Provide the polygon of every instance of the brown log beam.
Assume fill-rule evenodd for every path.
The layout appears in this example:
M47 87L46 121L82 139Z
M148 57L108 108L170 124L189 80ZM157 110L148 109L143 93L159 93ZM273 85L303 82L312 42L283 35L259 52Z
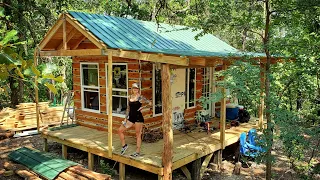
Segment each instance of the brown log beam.
M173 140L172 119L172 103L171 94L170 73L170 69L169 64L162 64L162 69L161 73L162 81L162 94L163 116L163 136L164 146L162 158L163 168L164 174L163 178L167 180L171 180L172 178L172 168L173 146Z
M221 148L224 149L225 147L225 134L226 118L226 88L224 87L222 88L223 98L221 100L220 117L220 136ZM227 65L224 64L222 69L225 70L227 69ZM226 77L222 77L223 82L225 78Z
M112 73L112 58L113 54L112 51L109 51L108 54L108 95L109 93L108 100L108 153L109 157L112 157L112 95L111 97L112 91L112 78L113 80Z

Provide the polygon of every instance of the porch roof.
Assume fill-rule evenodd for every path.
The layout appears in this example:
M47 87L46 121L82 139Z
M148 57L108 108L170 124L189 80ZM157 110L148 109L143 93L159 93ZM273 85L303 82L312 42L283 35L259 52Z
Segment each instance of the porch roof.
M187 26L175 25L171 25L162 23L158 24L154 22L143 21L97 14L69 11L68 13L80 23L95 36L100 40L106 44L109 48L139 51L151 53L158 53L185 56L218 57L226 57L230 56L235 57L247 56L264 57L265 55L261 53L250 53L242 52L216 37L210 34L206 34L195 39L201 32L201 30L195 30Z

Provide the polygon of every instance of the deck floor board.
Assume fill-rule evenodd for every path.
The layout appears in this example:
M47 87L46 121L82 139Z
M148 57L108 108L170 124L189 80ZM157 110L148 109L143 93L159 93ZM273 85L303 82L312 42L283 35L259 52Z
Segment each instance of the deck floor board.
M178 131L174 131L173 150L173 163L176 168L180 167L185 158L196 157L202 157L221 149L220 138L220 134L219 130L211 134L207 134L206 132L200 132L197 129L189 133L183 133ZM107 154L108 150L108 133L104 131L100 131L82 126L77 126L75 127L53 131L48 131L43 134L46 136L56 138L66 142L86 147L83 149L94 149L95 151ZM126 142L129 147L124 155L120 155L121 143L117 134L113 134L113 154L119 156L129 159L130 162L133 161L147 165L162 168L162 162L163 140L153 143L142 143L141 152L142 156L135 158L131 158L130 154L134 153L136 149L136 139L132 137L126 137ZM230 145L238 141L240 134L247 131L252 128L257 128L256 124L253 122L239 125L241 126L231 128L226 130L226 146Z

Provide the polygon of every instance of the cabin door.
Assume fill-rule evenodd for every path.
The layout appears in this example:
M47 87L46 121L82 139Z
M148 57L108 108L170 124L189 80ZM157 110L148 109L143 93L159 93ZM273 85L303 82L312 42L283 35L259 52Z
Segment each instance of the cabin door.
M185 86L186 80L186 70L182 68L180 69L173 69L171 75L171 87L172 105L172 109L173 113L172 117L173 129L179 129L183 127L184 125L184 114L186 93L186 84Z
M212 92L214 92L213 82L214 84L213 77L214 69L211 67L207 67L203 69L203 81L202 96L209 98L212 93ZM203 109L206 109L209 114L209 115L213 117L215 113L215 110L214 103L210 103Z

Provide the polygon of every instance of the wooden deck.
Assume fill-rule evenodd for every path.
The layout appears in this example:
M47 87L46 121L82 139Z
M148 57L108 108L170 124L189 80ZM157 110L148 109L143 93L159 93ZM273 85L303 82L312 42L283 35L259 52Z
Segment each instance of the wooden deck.
M136 142L135 138L127 137L126 141L129 147L124 155L120 155L121 144L118 135L113 135L113 157L108 157L108 133L104 131L100 131L81 126L77 126L75 127L53 131L47 131L42 133L43 138L57 142L62 144L65 149L67 146L72 147L88 152L89 156L93 154L117 161L121 163L139 168L159 175L163 175L162 157L163 145L163 140L153 143L142 143L141 152L142 157L132 158L129 156L136 150L135 142ZM173 150L174 154L173 159L173 165L172 170L177 169L195 160L212 153L221 149L220 136L220 132L213 133L208 135L204 132L200 132L197 130L186 134L178 131L174 132L173 141ZM239 139L240 133L245 132L252 128L257 128L256 122L254 120L253 122L245 123L237 127L232 127L231 129L227 129L225 138L226 142L226 146L236 143Z

